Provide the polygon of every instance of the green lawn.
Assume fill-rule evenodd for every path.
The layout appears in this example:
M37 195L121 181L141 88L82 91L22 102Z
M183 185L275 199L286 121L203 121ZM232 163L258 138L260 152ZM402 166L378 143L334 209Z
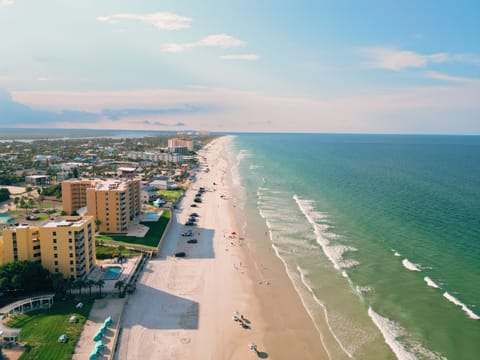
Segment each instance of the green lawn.
M71 359L75 345L78 340L93 303L92 301L83 301L84 307L81 309L74 308L78 301L60 301L54 303L53 308L46 310L37 310L24 314L20 314L8 322L7 326L12 327L21 328L20 341L25 343L30 347L30 351L25 352L20 359L22 360L37 359L66 360ZM61 334L66 334L69 340L65 343L59 343L58 339ZM69 318L73 315L77 316L79 322L75 323L70 323Z
M96 245L96 258L100 260L106 259L110 259L116 256L118 256L118 249L115 247L110 247L106 246ZM122 249L121 254L124 255L138 255L141 253L139 252L134 250L126 249Z
M177 189L173 190L159 190L157 193L163 200L168 201L177 202L182 195L183 195L184 191L183 189Z
M148 248L156 248L162 236L169 221L171 215L169 210L164 210L160 218L157 222L141 222L141 224L146 226L150 228L146 235L142 238L130 236L122 235L96 235L96 241L113 241L122 242L126 244L139 245L144 246Z

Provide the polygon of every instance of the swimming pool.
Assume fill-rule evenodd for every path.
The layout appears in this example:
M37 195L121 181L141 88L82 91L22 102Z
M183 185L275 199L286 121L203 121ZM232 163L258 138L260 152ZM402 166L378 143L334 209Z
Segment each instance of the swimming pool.
M143 215L143 217L142 221L158 221L159 218L161 214L160 214L156 212L148 212Z
M102 278L105 280L114 280L118 278L122 272L122 267L118 266L111 266L106 268L106 271Z

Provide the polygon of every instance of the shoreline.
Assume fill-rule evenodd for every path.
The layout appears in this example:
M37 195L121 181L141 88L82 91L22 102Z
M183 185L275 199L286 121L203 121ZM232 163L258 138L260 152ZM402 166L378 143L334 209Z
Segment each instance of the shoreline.
M172 224L158 257L151 259L143 273L135 293L130 296L121 325L122 329L116 359L154 359L160 356L172 359L244 359L248 356L263 358L282 358L329 359L328 354L321 344L320 336L292 284L283 265L273 252L270 241L254 238L255 231L239 227L247 220L236 205L237 199L226 151L226 144L232 138L220 137L206 146L200 153L206 157L209 171L199 172L176 210L172 212ZM187 227L183 225L191 212L196 212L200 215L198 225L191 228L198 243L193 245L186 243L187 238L180 235ZM201 185L207 189L199 208L192 208L194 194ZM231 319L235 310L246 317L246 329ZM253 342L258 346L257 356L247 347ZM181 250L188 255L184 258L175 258L171 256Z
M251 290L257 303L255 307L259 314L263 332L262 337L263 342L270 356L276 358L329 359L329 354L323 343L321 332L316 327L293 283L281 258L276 254L269 235L269 230L263 218L258 214L258 223L249 223L244 213L246 209L235 205L243 203L246 208L246 200L244 192L239 199L238 195L234 198L232 212L236 218L244 222L243 227L245 234L245 245L242 252L243 258L247 265L247 274L252 285ZM228 177L230 189L236 194L240 194L245 190L241 184L241 178L233 180L234 176L240 176L239 172L233 176L231 172Z

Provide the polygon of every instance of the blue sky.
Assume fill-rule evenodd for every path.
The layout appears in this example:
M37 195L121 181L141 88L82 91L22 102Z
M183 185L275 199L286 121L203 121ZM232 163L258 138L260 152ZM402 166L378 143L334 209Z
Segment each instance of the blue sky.
M480 3L473 1L364 1L204 0L200 1L114 0L0 0L0 126L149 129L163 130L198 129L225 131L291 131L397 133L449 133L480 134Z

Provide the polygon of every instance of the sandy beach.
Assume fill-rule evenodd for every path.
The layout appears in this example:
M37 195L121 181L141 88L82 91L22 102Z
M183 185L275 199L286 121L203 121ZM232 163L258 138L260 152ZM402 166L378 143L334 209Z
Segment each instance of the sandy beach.
M320 337L286 274L282 263L275 255L265 239L250 239L239 228L239 215L236 211L229 173L230 166L224 155L224 144L230 140L227 136L212 141L203 152L210 171L201 171L174 213L172 225L158 257L149 262L134 293L128 299L121 325L121 335L115 358L120 360L133 359L234 359L257 358L286 359L319 359L328 358ZM195 195L200 187L205 187L206 191L197 207L191 207ZM199 213L197 226L184 226L191 212ZM243 324L232 319L235 311L245 318ZM181 251L186 253L186 258L174 258L174 254ZM249 343L257 344L258 353L249 350ZM192 229L193 236L181 236L182 232ZM199 243L191 244L186 242L194 237Z

